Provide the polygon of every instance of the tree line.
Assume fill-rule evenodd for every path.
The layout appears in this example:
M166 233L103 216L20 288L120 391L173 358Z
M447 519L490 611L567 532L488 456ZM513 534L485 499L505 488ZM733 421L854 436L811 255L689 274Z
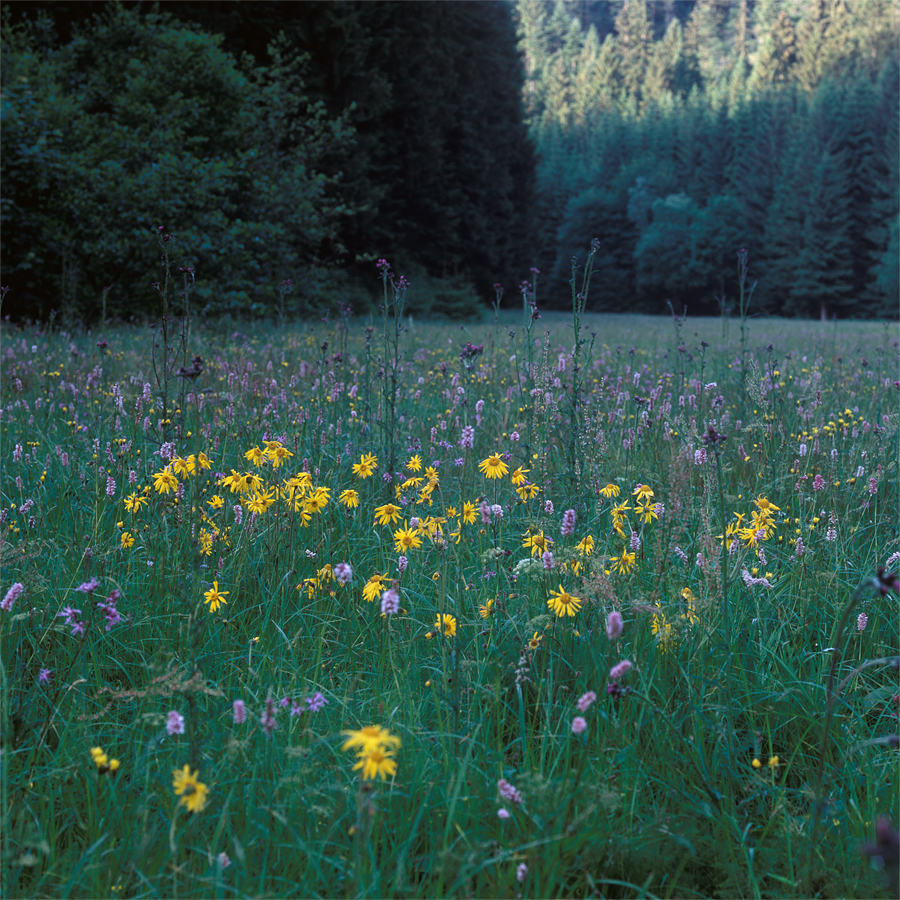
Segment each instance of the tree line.
M333 299L364 307L371 302L379 257L435 288L437 311L460 315L478 309L478 298L492 296L495 281L514 282L528 266L534 158L522 115L521 66L509 4L486 3L261 2L114 3L7 3L3 11L2 265L4 285L11 287L3 313L47 316L53 311L76 320L154 312L152 283L158 279L160 225L179 268L197 278L190 302L207 313L269 313L286 296L297 312L310 315Z
M708 313L735 306L736 250L748 249L756 310L785 315L896 316L898 311L898 188L898 35L900 6L897 0L698 0L691 2L588 3L583 0L517 0L515 17L526 70L524 93L529 131L537 146L540 267L551 298L568 296L572 255L585 254L589 237L600 238L599 275L591 292L594 308L662 311L668 304Z

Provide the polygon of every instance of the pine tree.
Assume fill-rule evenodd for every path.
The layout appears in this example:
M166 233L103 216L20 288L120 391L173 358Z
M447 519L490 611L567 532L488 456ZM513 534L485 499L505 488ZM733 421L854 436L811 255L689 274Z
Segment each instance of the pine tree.
M626 0L615 20L616 36L615 45L618 57L618 69L621 85L626 95L639 100L650 54L651 30L647 10L646 0Z

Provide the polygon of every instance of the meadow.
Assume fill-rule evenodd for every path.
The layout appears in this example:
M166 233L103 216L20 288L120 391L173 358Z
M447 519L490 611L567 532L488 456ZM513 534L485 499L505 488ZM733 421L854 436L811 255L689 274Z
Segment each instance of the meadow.
M345 310L313 323L247 324L201 321L174 307L157 325L64 331L2 325L2 604L2 893L4 897L888 897L897 811L898 653L898 324L610 315L538 313L528 292L468 325L416 321L403 314L405 286L384 264L382 313L359 319Z

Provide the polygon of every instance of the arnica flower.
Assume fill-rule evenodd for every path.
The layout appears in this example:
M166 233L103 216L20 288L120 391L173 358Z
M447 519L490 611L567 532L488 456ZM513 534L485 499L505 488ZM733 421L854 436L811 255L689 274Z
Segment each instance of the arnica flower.
M487 619L495 612L495 599L487 599L485 603L479 606L479 614L482 619Z
M648 500L654 496L654 492L648 485L638 484L632 493L639 501L643 501Z
M553 544L553 540L545 536L542 530L536 534L525 534L523 540L522 548L529 549L531 557L538 557L542 556L543 552L550 549Z
M508 466L502 459L499 453L494 453L479 463L479 468L485 477L492 480L501 478L507 474L509 470Z
M608 499L617 498L620 494L620 487L613 483L608 483L605 487L600 490L601 495Z
M521 487L528 483L527 475L530 473L530 469L526 469L522 466L518 466L512 473L510 477L512 482L515 487Z
M454 616L447 614L439 614L434 624L435 629L446 637L454 637L457 632L457 621Z
M373 602L382 594L383 583L386 579L388 575L382 575L376 574L371 577L363 588L363 598L368 602Z
M550 591L550 598L547 603L548 607L560 617L569 616L574 616L581 607L582 601L580 598L568 594L560 584L559 591Z
M208 786L199 781L199 770L192 773L188 764L185 764L182 770L173 769L173 789L176 795L180 797L179 804L192 813L200 812L207 804L209 792Z
M90 754L99 774L115 773L120 768L120 761L117 759L109 759L107 755L101 747L94 747L90 749Z
M177 489L179 484L178 480L172 473L168 465L164 470L153 474L154 486L155 490L159 493L167 494Z
M138 513L140 510L142 505L149 502L147 497L131 493L128 497L124 498L123 503L128 511L132 513Z
M359 507L359 495L357 491L352 489L346 489L341 492L339 496L339 502L348 509Z
M359 755L365 755L375 749L392 750L398 749L402 746L400 738L392 734L386 729L379 725L371 725L358 730L345 730L340 733L347 738L341 748L344 751L353 749L358 751Z
M392 753L377 748L358 759L357 763L353 766L353 770L361 770L361 777L365 780L373 780L378 776L384 781L389 777L393 778L396 774L397 768L397 763Z
M398 522L400 517L401 507L397 506L392 503L388 503L375 508L375 523L381 525L389 525Z
M359 463L353 464L352 469L353 473L362 480L372 476L374 474L378 461L376 456L372 454L363 454Z
M636 559L636 554L623 548L622 554L618 557L611 557L610 561L615 571L621 574L628 574L634 566Z
M394 532L395 548L397 553L401 554L405 553L411 549L419 549L422 545L422 540L418 533L418 529L408 528L401 528Z
M576 548L582 555L586 556L591 555L595 547L595 541L592 535L588 535L580 541L576 546Z
M417 472L421 471L422 467L422 460L420 455L414 454L410 459L406 465L406 468L413 472Z
M538 649L540 646L544 636L538 632L534 632L533 636L528 642L528 648L533 651Z
M135 540L133 535L129 532L125 530L120 537L120 542L122 549L129 549L134 546Z
M209 606L210 613L215 613L218 609L220 605L226 605L227 602L222 598L231 592L220 592L218 588L218 582L214 580L212 588L204 593L205 601Z

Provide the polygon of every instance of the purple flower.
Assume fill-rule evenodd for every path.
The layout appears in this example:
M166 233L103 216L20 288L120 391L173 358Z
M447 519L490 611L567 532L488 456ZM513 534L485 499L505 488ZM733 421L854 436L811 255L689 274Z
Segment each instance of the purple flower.
M857 619L857 627L859 632L864 632L866 629L868 621L868 618L865 612L861 612Z
M548 570L552 569L554 564L554 560L553 555L551 551L548 550L543 552L541 557L544 569Z
M517 868L516 873L516 878L519 883L524 882L528 872L528 867L525 863L521 863Z
M23 584L16 582L8 590L2 602L0 602L0 608L4 612L9 612L11 609L14 603L21 595L24 590Z
M46 668L41 668L39 672L38 680L40 684L48 684L52 677L53 670Z
M509 811L505 808L500 808L497 813L498 819L505 820L509 819L511 815Z
M632 667L632 663L628 660L624 659L611 668L609 675L610 681L617 681L625 675Z
M166 727L166 731L169 736L180 734L184 734L185 730L185 722L184 717L178 712L173 710L168 713Z
M278 726L275 717L276 713L274 700L269 696L266 701L264 711L260 718L260 723L268 738L272 733Z
M574 532L575 528L576 515L574 509L569 509L564 513L560 531L561 535L565 537L571 536Z
M888 818L882 817L876 823L875 829L876 837L876 844L864 844L861 848L861 852L870 857L879 857L883 864L883 871L889 885L894 891L895 895L900 892L900 831L894 828Z
M85 593L92 593L99 587L100 583L94 576L88 581L83 583L76 588L75 591Z
M247 716L246 708L243 700L238 699L233 702L233 722L237 725L243 724L246 720Z
M383 593L381 600L381 608L382 614L386 616L396 614L399 610L399 594L394 588L390 588Z
M522 802L522 797L519 791L509 782L505 779L500 779L497 784L498 790L503 799L519 806Z
M315 713L321 710L328 701L326 697L321 692L316 692L310 697L305 697L306 707L307 711Z
M579 712L586 712L595 701L596 701L597 697L596 693L592 691L589 691L580 697L576 704L576 707Z
M571 727L572 733L576 735L582 735L587 729L587 722L582 716L577 716L572 719Z
M334 568L334 574L335 578L340 584L345 585L351 581L353 573L352 568L347 562L340 562Z
M607 617L606 632L607 636L610 641L618 639L623 632L624 624L622 616L618 611L612 611Z

